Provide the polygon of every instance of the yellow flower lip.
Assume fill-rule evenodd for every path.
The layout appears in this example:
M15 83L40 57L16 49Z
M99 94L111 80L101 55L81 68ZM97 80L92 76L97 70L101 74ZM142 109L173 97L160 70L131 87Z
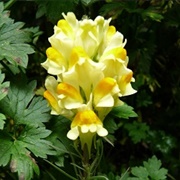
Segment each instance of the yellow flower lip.
M44 96L48 101L51 106L58 112L59 112L59 108L60 109L58 105L58 103L54 96L47 90L46 90L43 95L44 95Z
M71 67L76 64L79 60L81 58L89 58L85 51L82 47L78 46L79 47L74 47L72 50L70 57L69 63L69 67Z
M123 76L121 81L125 83L126 84L130 83L133 75L133 72L129 72L128 74Z
M115 79L114 79L110 77L105 77L107 78L102 79L96 87L94 91L94 94L98 94L102 96L104 96L111 92L114 87L116 84L116 83Z
M122 48L118 48L116 54L117 58L119 58L123 60L125 60L127 55L127 53L126 49Z
M76 140L78 137L79 135L81 143L81 148L83 149L85 144L86 144L88 149L89 155L90 158L91 154L91 147L94 135L97 133L99 136L103 137L107 135L108 133L108 132L103 126L101 121L95 113L91 110L83 110L85 111L78 112L73 120L71 124L71 130L67 133L67 137L72 140Z
M79 92L78 92L76 88L75 89L72 85L65 83L59 83L57 87L57 92L59 95L62 94L66 96L79 101L83 101L81 96Z
M107 33L107 36L111 36L115 34L116 30L117 29L113 26L109 26Z
M66 20L62 19L63 20L59 20L57 24L57 25L63 32L64 33L68 35L68 33L69 35L71 31L72 33L72 29Z
M64 58L63 57L60 52L59 52L55 49L53 47L49 47L46 51L46 54L48 58L49 59L56 62L56 63L60 63L58 62L60 61Z
M106 55L105 53L106 56L110 55L114 55L114 57L120 59L124 61L125 60L126 60L127 53L126 49L125 49L121 47L116 47L118 48L115 48L111 50L107 51Z
M103 125L101 121L98 117L94 112L95 111L89 110L83 110L85 111L78 112L74 118L71 124L71 129L68 133L67 135L69 139L75 140L80 134L80 138L82 138L84 134L88 134L89 133L93 135L96 131L98 135L103 137L107 135L108 133L108 132L104 127L103 129Z
M97 116L92 110L85 110L87 111L78 112L75 117L71 125L72 128L76 126L80 126L87 125L95 124L98 125L96 124L102 125L102 122L101 121Z

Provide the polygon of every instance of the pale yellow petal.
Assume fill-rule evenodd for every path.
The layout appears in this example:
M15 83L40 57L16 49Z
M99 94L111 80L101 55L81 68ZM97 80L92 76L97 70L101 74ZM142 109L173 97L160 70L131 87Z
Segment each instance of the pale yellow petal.
M108 131L100 125L99 125L97 130L97 134L102 137L107 136L108 135Z
M96 107L113 107L114 105L114 99L111 94L107 94L106 96L102 97L96 105Z
M76 140L78 138L79 134L79 132L78 127L73 127L75 128L70 128L72 129L68 131L67 136L68 138L72 140Z
M89 127L90 132L93 133L97 131L97 125L93 124L92 123Z
M81 128L81 132L83 133L87 133L89 131L89 127L86 125L82 125Z

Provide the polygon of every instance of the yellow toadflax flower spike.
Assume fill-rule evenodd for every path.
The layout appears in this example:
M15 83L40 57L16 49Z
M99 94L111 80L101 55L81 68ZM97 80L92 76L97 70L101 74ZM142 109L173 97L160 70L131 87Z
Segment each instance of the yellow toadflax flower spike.
M103 122L105 118L112 109L114 107L121 104L119 97L130 95L136 92L132 87L131 84L134 80L132 71L127 68L129 59L125 48L126 40L123 35L117 31L115 27L109 25L112 18L106 20L101 16L96 17L94 20L86 18L78 21L74 13L70 12L65 15L63 12L64 19L58 21L57 25L54 28L54 34L49 39L51 47L46 50L47 60L42 65L52 76L47 78L45 85L47 90L44 94L44 96L49 102L52 107L51 114L62 115L69 118L71 122L71 128L67 134L67 137L72 140L76 140L79 136L81 143L81 147L83 150L86 144L89 152L90 153L92 142L96 134L100 136L105 136L109 133L107 131L103 126Z

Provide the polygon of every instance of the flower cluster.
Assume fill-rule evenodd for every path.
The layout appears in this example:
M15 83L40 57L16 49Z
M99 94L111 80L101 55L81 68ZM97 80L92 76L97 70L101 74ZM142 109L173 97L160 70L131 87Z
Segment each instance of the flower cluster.
M124 48L126 41L121 33L116 30L114 26L110 26L110 19L106 20L103 17L99 16L94 20L88 19L77 20L75 14L71 13L63 14L64 19L60 20L54 28L54 34L49 39L51 46L46 50L47 60L42 65L50 75L47 78L45 82L46 91L44 92L44 96L48 101L51 107L51 114L60 115L64 116L72 121L70 129L66 136L71 140L75 140L79 137L81 141L82 149L85 143L90 150L93 136L97 134L102 137L108 134L107 130L103 126L103 120L112 109L115 106L122 104L119 97L130 95L136 92L131 86L131 82L134 81L133 72L127 68L128 60L127 52Z

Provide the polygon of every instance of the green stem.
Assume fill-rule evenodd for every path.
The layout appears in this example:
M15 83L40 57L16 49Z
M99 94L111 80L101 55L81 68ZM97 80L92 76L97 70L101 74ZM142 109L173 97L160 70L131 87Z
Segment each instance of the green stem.
M50 172L46 171L46 172L52 180L56 180L56 179Z
M8 9L18 0L9 0L8 2L4 4L4 9Z
M45 161L55 168L56 169L66 176L72 180L79 180L75 178L67 173L63 170L52 163L47 160L43 160Z
M71 158L73 167L76 175L77 178L79 174L78 172L74 158L71 153L69 153Z
M124 179L124 178L128 172L130 168L129 167L121 177L120 180Z
M83 177L80 179L85 180L89 180L91 175L90 169L89 158L89 154L87 144L85 144L83 149L83 153L82 162L84 170Z
M105 180L108 179L104 176L92 176L95 175L96 170L99 165L103 155L103 144L101 140L102 139L100 139L96 141L96 145L97 151L96 156L91 164L89 161L89 154L88 149L85 143L83 151L82 163L84 170L83 174L81 176L81 180L89 180L94 179L94 180L98 178L105 179Z
M96 157L92 163L90 167L90 171L91 171L93 175L99 165L101 161L103 154L103 144L100 138L97 142L97 150Z
M97 180L97 178L100 179L105 180L109 180L107 177L103 176L95 176L91 177L87 180Z

